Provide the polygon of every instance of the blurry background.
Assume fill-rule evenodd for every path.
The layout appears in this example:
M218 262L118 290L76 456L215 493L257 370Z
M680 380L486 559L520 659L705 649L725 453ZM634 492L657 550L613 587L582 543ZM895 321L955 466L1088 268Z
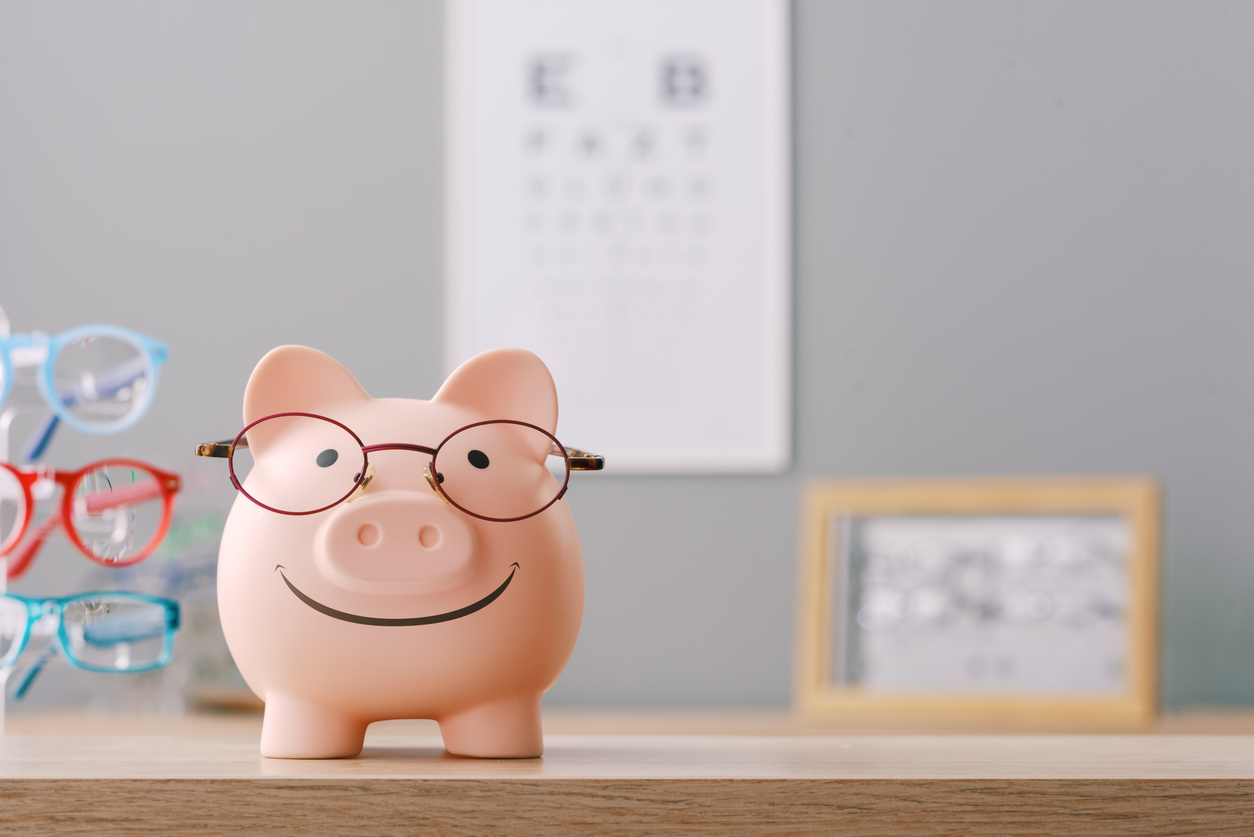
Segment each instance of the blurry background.
M588 599L580 643L549 705L787 705L791 686L799 488L807 478L888 475L1151 473L1165 485L1162 687L1165 705L1254 704L1254 487L1252 483L1254 238L1254 5L1238 2L844 2L800 0L793 5L795 273L794 467L770 477L588 477L568 496L583 535ZM0 0L0 301L17 332L113 321L168 341L171 352L153 408L137 427L119 436L90 438L62 429L46 461L72 468L104 455L136 454L184 473L187 549L196 552L196 520L211 520L233 500L223 462L191 458L192 445L238 431L243 387L256 360L279 343L310 344L340 359L373 395L430 398L442 381L443 10L439 2L64 2ZM92 566L59 542L13 590L47 595L85 590ZM36 703L125 678L73 678L64 665L30 693Z

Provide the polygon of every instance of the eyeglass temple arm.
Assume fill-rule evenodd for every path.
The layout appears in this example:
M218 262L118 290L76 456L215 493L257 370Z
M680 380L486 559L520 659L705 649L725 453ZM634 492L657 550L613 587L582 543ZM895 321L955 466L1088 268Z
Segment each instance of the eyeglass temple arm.
M122 506L142 503L160 497L165 490L158 481L150 480L145 482L121 486L115 489L94 492L74 499L77 503L80 499L83 503L83 510L89 515L98 515L102 512L118 508ZM179 481L171 480L169 487L173 490L179 489Z
M567 446L564 451L555 444L551 446L550 455L567 457L572 471L598 471L604 469L604 457Z
M60 422L59 417L49 409L41 421L28 437L22 451L22 456L25 462L30 463L35 462L43 455L55 432Z
M38 656L26 669L18 681L13 691L13 699L18 700L22 699L43 667L54 654L55 644L50 644L43 649Z
M146 366L143 357L138 356L132 359L116 365L93 377L94 397L114 395L118 390L130 385L145 374ZM51 440L60 422L59 417L49 409L44 418L27 439L22 454L26 462L33 462L42 456ZM66 407L72 406L84 400L92 400L80 385L60 390L58 396Z
M234 440L229 439L218 442L204 443L196 446L195 455L203 457L222 458L230 458L231 447ZM243 437L235 446L238 448L244 448L248 447L247 437Z
M45 518L30 537L9 558L7 568L7 578L11 580L19 578L24 573L35 556L41 548L45 540L61 521L61 516L58 512Z

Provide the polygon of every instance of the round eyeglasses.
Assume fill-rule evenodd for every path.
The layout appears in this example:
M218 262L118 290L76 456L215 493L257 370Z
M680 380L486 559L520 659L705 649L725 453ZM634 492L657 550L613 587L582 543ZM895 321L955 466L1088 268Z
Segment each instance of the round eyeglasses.
M0 462L0 556L8 557L7 578L14 579L23 574L54 529L61 526L75 547L89 559L107 567L121 567L141 561L155 551L170 526L175 493L181 488L180 476L137 460L117 458L99 461L72 472L43 467L19 467ZM51 498L59 485L63 492L59 512L48 515L40 524L32 526L37 499Z
M157 384L160 367L168 359L168 347L162 342L122 327L105 324L83 326L54 335L38 332L11 334L0 327L0 403L6 399L18 375L35 384L51 412L29 440L25 456L33 460L41 456L60 420L85 433L108 434L122 431L137 423L151 405Z
M427 483L444 501L473 517L492 522L512 522L538 515L565 495L571 470L602 470L604 458L562 445L551 433L537 426L517 420L499 419L475 422L452 432L434 448L410 443L365 444L356 433L339 421L313 413L291 412L266 416L247 425L232 441L198 445L196 455L227 458L232 484L248 499L269 511L290 515L312 515L357 498L374 477L369 454L389 450L406 450L431 456L422 473Z

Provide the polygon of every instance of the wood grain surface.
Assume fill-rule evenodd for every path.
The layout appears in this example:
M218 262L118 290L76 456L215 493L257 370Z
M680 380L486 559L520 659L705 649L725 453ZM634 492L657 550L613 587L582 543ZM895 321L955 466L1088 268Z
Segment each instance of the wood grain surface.
M0 833L8 835L231 835L236 834L367 835L604 834L909 835L1145 835L1166 834L1249 835L1254 821L1254 786L1248 781L1226 780L1153 781L1075 780L599 780L523 781L386 779L382 780L104 780L86 787L74 780L17 780L0 784Z
M822 834L845 835L1189 834L1232 835L1254 833L1254 735L918 735L806 736L549 735L544 759L478 760L448 756L432 733L398 734L382 732L372 732L360 757L338 760L272 760L259 757L257 735L7 735L0 738L0 834L45 835L378 834Z

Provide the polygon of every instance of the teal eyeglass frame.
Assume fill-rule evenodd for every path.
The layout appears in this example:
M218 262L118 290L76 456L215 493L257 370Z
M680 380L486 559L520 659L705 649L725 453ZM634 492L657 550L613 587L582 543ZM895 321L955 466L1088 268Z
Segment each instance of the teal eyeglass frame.
M10 599L25 606L27 617L21 636L0 660L0 668L11 666L16 662L29 643L32 627L41 620L54 616L57 621L54 643L56 649L71 666L87 671L109 673L136 673L158 669L168 664L172 655L174 637L180 625L180 610L178 602L170 599L138 593L107 591L99 591L60 597L31 597L8 593L0 594L0 598ZM82 661L73 654L63 615L66 606L81 600L89 600L102 597L157 605L164 608L165 621L162 651L156 660L123 668L98 665ZM19 689L23 693L46 659L46 655L32 666ZM118 643L126 640L119 636ZM149 638L145 635L137 638Z
M99 435L119 432L132 426L141 419L151 405L157 387L160 367L168 358L168 346L163 342L123 327L105 324L96 324L78 327L53 335L37 331L0 337L0 372L4 373L0 386L0 405L6 401L11 391L14 378L13 354L15 350L28 349L43 353L43 357L31 365L39 365L36 377L37 387L42 398L54 414L38 430L31 446L35 452L32 459L40 453L50 438L58 420L82 432ZM126 415L115 421L96 423L84 421L70 411L65 399L78 397L75 393L58 393L54 378L56 358L64 347L73 342L88 337L108 337L128 342L140 349L139 358L141 367L128 376L123 374L118 382L110 384L114 391L142 376L150 382L143 395L143 401Z

